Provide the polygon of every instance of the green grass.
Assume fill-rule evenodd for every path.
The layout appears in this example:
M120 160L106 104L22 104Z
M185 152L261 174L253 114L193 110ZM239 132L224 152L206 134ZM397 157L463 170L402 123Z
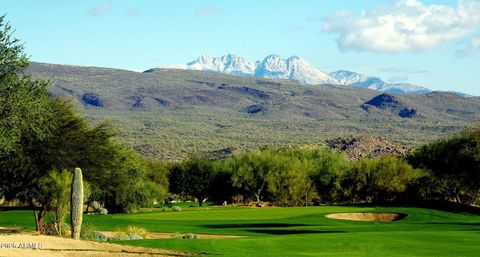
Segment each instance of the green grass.
M182 212L162 212L158 209L145 209L143 213L133 214L99 216L89 215L85 216L85 222L92 223L102 230L112 230L129 225L141 226L152 232L172 232L206 234L218 234L246 236L245 238L231 239L199 239L195 240L173 239L161 239L118 242L124 244L171 249L196 253L205 253L215 256L478 256L480 252L480 216L466 213L458 213L427 209L408 207L345 207L323 206L321 207L272 208L221 207L195 208L184 207ZM345 221L328 219L324 215L337 212L397 212L409 214L404 220L393 222L365 222ZM30 229L33 228L31 212L21 211L0 212L0 226L22 225Z

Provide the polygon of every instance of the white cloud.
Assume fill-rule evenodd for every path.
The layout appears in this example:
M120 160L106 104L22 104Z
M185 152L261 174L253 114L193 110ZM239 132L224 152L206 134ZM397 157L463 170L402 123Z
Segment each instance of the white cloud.
M359 16L343 11L324 17L323 22L323 31L338 34L337 43L340 50L369 51L387 53L406 52L410 51L419 52L428 51L448 43L458 42L473 35L480 30L480 1L470 0L458 0L456 6L435 4L425 5L419 0L398 0L395 5L385 8L379 8L369 11L363 11Z
M96 6L92 8L88 11L88 15L93 16L100 16L104 14L110 10L112 5L112 0L107 0Z

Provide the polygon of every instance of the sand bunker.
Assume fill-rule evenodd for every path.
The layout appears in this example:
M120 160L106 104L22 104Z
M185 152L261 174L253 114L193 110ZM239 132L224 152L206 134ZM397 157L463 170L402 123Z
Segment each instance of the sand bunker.
M335 214L330 214L325 216L328 218L345 220L362 221L375 221L388 222L400 220L406 217L407 216L406 214L398 213L337 213Z
M44 236L20 234L14 234L12 235L0 235L0 245L2 248L0 251L0 256L31 257L62 257L66 256L71 257L79 257L83 256L96 257L139 257L152 256L156 257L165 256L187 256L180 252L169 251L160 249L153 249L140 247L126 246L117 244L103 243L75 240L49 236Z

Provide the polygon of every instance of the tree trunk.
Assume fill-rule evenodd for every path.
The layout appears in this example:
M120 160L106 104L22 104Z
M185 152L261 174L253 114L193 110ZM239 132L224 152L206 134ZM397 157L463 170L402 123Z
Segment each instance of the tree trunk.
M260 202L260 194L259 193L255 193L256 201L259 202Z
M199 207L202 207L203 206L203 202L204 198L198 198L199 203Z
M28 201L30 202L30 207L32 208L34 216L35 226L36 232L39 232L40 230L40 228L38 222L38 217L36 207L34 203L33 204L33 200Z
M38 222L37 222L40 234L45 234L45 215L47 211L47 205L42 205L42 206L37 218L38 220Z
M455 197L455 201L458 203L462 203L462 202L458 194L456 194Z
M35 226L36 232L39 232L40 230L39 226L38 221L37 211L36 211L35 207L33 207L33 211L35 223Z

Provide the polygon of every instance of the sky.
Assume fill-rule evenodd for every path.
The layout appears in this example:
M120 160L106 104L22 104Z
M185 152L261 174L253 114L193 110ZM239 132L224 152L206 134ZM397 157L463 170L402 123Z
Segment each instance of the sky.
M230 53L244 57L251 61L260 60L270 54L277 54L285 58L295 55L304 58L322 71L349 70L379 77L390 82L405 82L427 87L433 90L457 91L480 96L480 0L444 0L438 1L422 0L263 0L52 0L1 0L0 15L6 14L6 19L16 31L14 35L25 44L25 51L32 61L61 64L118 68L139 71L171 64L182 64L192 61L201 55L219 56Z

